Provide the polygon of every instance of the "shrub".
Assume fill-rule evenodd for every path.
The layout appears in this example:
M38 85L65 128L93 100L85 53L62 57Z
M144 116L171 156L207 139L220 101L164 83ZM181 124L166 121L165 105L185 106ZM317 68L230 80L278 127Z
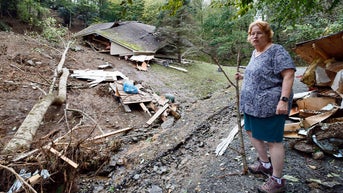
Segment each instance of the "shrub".
M49 17L39 23L39 27L43 28L42 29L42 36L50 42L52 42L56 43L60 41L62 37L66 35L68 30L64 27L59 24L57 24L56 19L52 18L53 17Z

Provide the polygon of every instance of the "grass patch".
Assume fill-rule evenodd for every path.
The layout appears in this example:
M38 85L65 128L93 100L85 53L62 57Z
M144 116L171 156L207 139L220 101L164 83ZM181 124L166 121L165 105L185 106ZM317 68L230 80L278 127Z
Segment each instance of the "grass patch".
M185 90L194 95L198 98L202 98L206 97L219 90L227 88L230 83L229 83L227 79L223 73L218 71L218 66L213 64L201 62L193 62L195 63L179 66L176 67L181 67L188 70L188 73L183 72L170 68L165 67L157 64L151 65L151 69L153 73L159 73L168 74L165 80L163 80L165 85L176 90L179 89ZM225 72L233 82L235 82L234 75L236 71L236 67L226 67L222 66ZM174 77L169 81L167 77L171 77L170 76ZM177 65L172 64L173 66Z

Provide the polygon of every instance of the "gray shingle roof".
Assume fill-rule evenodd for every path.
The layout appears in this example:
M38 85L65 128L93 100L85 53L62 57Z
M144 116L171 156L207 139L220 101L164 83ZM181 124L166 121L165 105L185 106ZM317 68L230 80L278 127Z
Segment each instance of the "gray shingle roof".
M96 24L92 25L81 31L75 34L75 36L86 36L92 34L96 34L101 36L111 41L121 45L133 51L150 52L155 52L159 47L159 43L156 38L153 34L155 30L155 26L145 24L134 21L128 21L124 22L120 22L119 25L114 25L114 22L108 23Z

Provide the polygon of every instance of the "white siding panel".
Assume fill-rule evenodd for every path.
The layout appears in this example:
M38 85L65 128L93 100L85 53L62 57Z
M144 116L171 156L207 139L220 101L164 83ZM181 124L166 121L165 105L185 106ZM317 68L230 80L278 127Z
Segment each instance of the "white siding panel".
M132 51L128 49L113 42L111 42L110 54L113 55L133 55L133 52Z

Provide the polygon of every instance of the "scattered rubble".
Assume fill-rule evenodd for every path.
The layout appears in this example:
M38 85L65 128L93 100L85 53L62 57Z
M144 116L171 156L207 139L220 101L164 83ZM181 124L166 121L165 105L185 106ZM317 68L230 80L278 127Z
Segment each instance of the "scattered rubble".
M343 129L337 129L342 127L343 123L343 105L342 101L343 93L343 31L338 33L317 39L301 43L296 45L295 52L309 64L301 80L305 84L308 86L311 91L303 93L296 93L294 99L294 106L291 112L290 119L299 121L286 124L285 129L285 137L292 138L300 138L300 141L294 144L294 148L300 151L313 154L316 159L322 159L324 154L318 154L318 150L338 158L342 158L343 146Z

